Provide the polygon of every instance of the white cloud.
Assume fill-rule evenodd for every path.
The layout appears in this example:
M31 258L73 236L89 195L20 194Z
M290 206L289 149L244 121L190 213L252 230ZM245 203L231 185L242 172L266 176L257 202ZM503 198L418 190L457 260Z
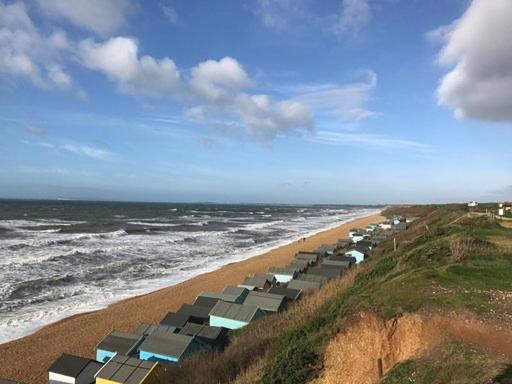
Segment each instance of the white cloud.
M118 29L126 24L126 19L133 9L132 4L127 0L37 0L40 8L45 15L54 19L64 19L79 27L90 30L100 35L105 36Z
M71 49L71 44L68 40L66 34L60 30L56 30L50 34L46 35L40 32L32 22L23 3L19 2L7 3L0 1L0 71L12 76L27 79L40 88L49 89L53 88L64 89L77 89L74 85L71 76L65 71L61 65L63 54L69 53Z
M197 106L186 109L184 112L185 116L191 120L198 122L206 122L206 118L205 116L204 109L200 106Z
M457 117L491 121L512 121L512 0L473 0L466 12L450 26L431 32L426 36L444 40L444 45L439 54L438 61L443 65L452 66L451 70L442 79L437 91L439 102L452 108Z
M237 102L238 106L236 110L245 124L248 132L250 136L259 141L267 144L280 134L298 134L304 131L312 131L314 127L314 123L309 108L298 102L289 100L273 103L268 95L250 95L242 94L237 96Z
M167 19L171 24L176 24L178 20L178 15L174 8L171 7L171 6L164 4L160 4L160 8Z
M234 96L243 89L251 85L252 82L244 69L236 60L230 57L225 57L219 61L209 60L200 63L191 70L190 86L193 92L208 102L218 103L226 100L230 101Z
M340 14L336 23L333 28L334 35L340 36L357 37L362 27L364 27L371 19L371 9L368 0L343 0Z
M104 160L110 156L110 152L101 148L93 147L82 145L69 144L65 144L61 146L62 149L76 154L83 155L93 158Z
M376 115L376 113L367 107L378 82L377 74L368 69L365 81L342 85L319 85L315 90L315 86L303 87L305 92L296 97L296 100L308 105L318 115L322 114L331 117L339 118L348 122L353 121L357 122ZM300 92L301 88L296 90Z
M364 133L360 132L347 132L327 131L323 130L318 132L313 139L313 141L325 144L351 145L365 147L385 149L404 149L424 152L429 150L428 146L413 141L388 137L384 135Z
M83 65L90 69L101 71L117 84L119 91L130 94L154 97L167 95L175 93L180 86L180 74L174 62L168 58L157 60L150 56L138 57L138 46L136 40L126 37L114 37L103 43L96 43L90 39L84 40L79 44L79 54Z
M255 3L255 7L254 11L261 21L266 27L278 29L283 29L289 27L289 18L297 18L297 13L302 14L300 1L296 0L257 0Z

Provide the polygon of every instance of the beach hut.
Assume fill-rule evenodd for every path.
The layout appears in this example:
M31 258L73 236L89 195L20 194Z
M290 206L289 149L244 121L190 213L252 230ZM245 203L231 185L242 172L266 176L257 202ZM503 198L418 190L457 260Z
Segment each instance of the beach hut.
M120 354L128 356L136 355L136 350L142 341L144 336L134 333L116 331L111 331L96 347L96 360L103 363L110 359L110 358L116 354Z
M95 374L102 368L103 364L93 360L68 354L62 354L48 369L48 378L50 384L91 384L95 382ZM4 381L0 380L0 384L3 382L5 383L9 383L9 381Z
M353 243L352 240L346 239L341 239L336 243L338 251L339 250L345 248L349 246Z
M177 312L169 312L162 320L160 324L163 325L175 327L181 329L187 322L191 322L195 323L202 324L208 321L209 314L210 308L197 305L183 304Z
M314 282L318 282L321 284L323 284L328 281L328 278L324 277L325 276L306 274L301 274L295 279L299 280L310 281Z
M352 241L357 244L360 241L365 239L367 235L363 233L355 233L352 237Z
M160 333L175 333L177 332L177 328L173 326L172 326L157 324L142 323L134 332L134 333L142 336L146 336L151 334L155 332Z
M280 311L284 308L286 303L284 295L270 293L264 292L252 291L248 295L243 304L250 306L255 306L259 308L266 313L276 313Z
M317 275L326 277L329 279L336 278L342 275L343 269L340 269L336 267L332 268L333 267L325 267L319 266L321 267L316 267L308 269L308 274L313 275Z
M291 280L288 284L287 289L298 290L305 293L315 290L321 287L322 283L313 281L299 280L293 279L295 280Z
M139 348L139 358L142 360L158 361L170 363L178 363L184 358L200 351L204 346L199 340L191 336L183 334L169 333L153 333L146 337Z
M357 261L355 257L348 256L344 255L333 255L328 258L328 260L343 261L347 262L348 264L348 268L352 267Z
M251 277L246 278L243 283L238 285L238 287L245 288L249 290L254 290L258 289L261 290L265 290L276 284L277 282L274 276L270 274L258 274L260 275L255 275Z
M193 304L199 306L209 308L210 311L216 304L220 299L219 298L202 296L198 296L194 302Z
M301 251L296 254L294 258L297 260L302 260L306 261L311 265L317 262L320 256L318 252L313 252Z
M240 304L244 301L249 291L247 288L243 287L231 286L227 286L222 293L203 292L200 296L205 297L212 299L216 299L220 301L230 302Z
M270 268L269 269L269 273L273 274L275 277L278 283L287 283L291 280L298 275L299 271L300 270L294 267L288 267L280 268L276 267L272 267Z
M349 269L352 263L350 261L340 260L339 260L325 259L321 265L322 266L333 266L338 267L344 269Z
M356 247L352 248L346 252L345 251L345 255L356 258L356 263L360 263L360 262L364 261L364 259L368 257L367 249L365 248L361 248Z
M308 269L309 263L309 262L305 260L300 260L294 259L285 267L288 268L294 268L298 269L299 273L303 272Z
M197 338L209 346L219 348L221 348L227 345L228 337L228 333L226 328L220 327L215 327L207 325L200 325L191 323L187 323L179 333L182 334L195 337Z
M256 306L251 306L219 301L210 313L210 326L219 327L223 327L229 329L238 329L247 325L252 321L264 316L264 312Z
M358 247L364 247L369 249L370 251L375 245L375 244L373 240L369 239L364 239L360 241L357 244Z
M334 254L337 249L337 245L321 245L317 250L317 252L321 255L319 256L325 257Z
M100 370L96 376L96 384L152 384L156 383L157 370L159 366L158 362L150 361L146 361L131 357L120 355L114 355Z
M301 295L302 291L303 290L297 289L288 288L277 286L276 286L269 288L268 293L283 295L287 301L295 301L299 299Z

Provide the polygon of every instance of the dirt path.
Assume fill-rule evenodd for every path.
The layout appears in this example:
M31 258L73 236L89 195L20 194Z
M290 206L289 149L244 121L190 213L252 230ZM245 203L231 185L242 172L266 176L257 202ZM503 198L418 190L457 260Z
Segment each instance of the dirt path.
M379 382L378 365L378 359L382 359L384 374L399 362L418 356L447 340L451 340L468 343L485 348L495 353L505 356L508 360L512 360L512 328L486 323L472 317L456 315L440 315L408 314L392 320L385 321L371 314L362 314L357 318L353 319L354 324L345 331L339 334L331 341L326 350L325 359L325 369L321 377L314 384L373 384Z

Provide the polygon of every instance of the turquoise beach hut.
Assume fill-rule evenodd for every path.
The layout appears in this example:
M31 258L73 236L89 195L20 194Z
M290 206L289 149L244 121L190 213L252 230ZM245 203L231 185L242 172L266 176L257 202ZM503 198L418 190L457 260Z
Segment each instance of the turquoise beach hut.
M159 361L161 362L176 363L180 362L183 358L200 351L203 347L202 343L193 336L173 333L152 333L151 335L147 336L140 346L139 349L139 358L142 360Z
M223 327L229 329L238 329L247 325L252 321L253 321L265 315L262 310L255 306L244 305L219 301L215 306L210 313L210 326L215 327Z
M131 333L115 331L112 331L96 346L96 360L100 362L104 363L117 354L128 356L132 356L136 354L136 350L142 341L144 336L136 333Z

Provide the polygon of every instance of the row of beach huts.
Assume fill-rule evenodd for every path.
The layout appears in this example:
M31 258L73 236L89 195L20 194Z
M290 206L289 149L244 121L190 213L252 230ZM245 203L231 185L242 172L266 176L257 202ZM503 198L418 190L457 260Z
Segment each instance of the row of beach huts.
M311 291L319 288L329 280L338 278L355 265L364 261L379 242L399 231L406 229L406 221L402 218L396 218L386 222L370 225L366 228L350 230L349 237L331 245L323 245L314 252L306 251L298 252L290 264L284 267L270 267L267 273L250 276L237 286L228 286L221 292L202 292L192 304L183 304L178 311L168 313L159 324L142 323L131 332L112 331L96 345L95 360L63 353L48 369L49 384L154 384L159 369L164 369L167 364L177 364L192 355L201 351L224 348L229 343L229 331L239 329L264 316L279 313ZM16 382L0 379L0 384L15 384Z

